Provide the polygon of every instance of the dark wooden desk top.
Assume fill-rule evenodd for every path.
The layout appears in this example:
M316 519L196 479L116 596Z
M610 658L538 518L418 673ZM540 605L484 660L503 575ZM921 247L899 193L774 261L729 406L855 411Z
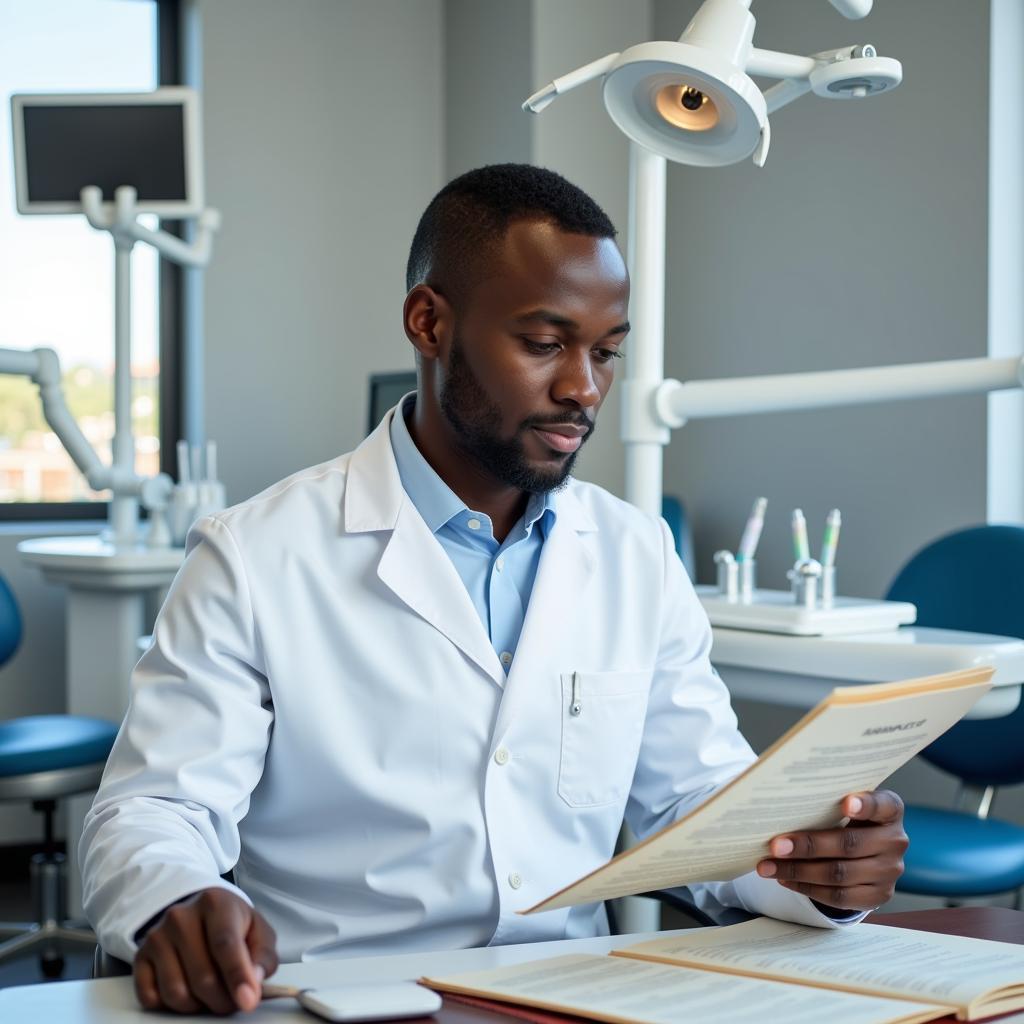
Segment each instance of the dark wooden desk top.
M872 923L911 929L980 938L1019 944L1024 944L1024 912L1007 908L983 906L964 907L871 915L866 919Z
M1004 908L980 906L893 913L876 913L869 916L868 921L875 924L1024 944L1024 912ZM496 1024L502 1020L507 1024L512 1019L510 1015L496 1013L446 1000L443 1008L433 1019L441 1024ZM550 1020L579 1021L579 1018L550 1016Z

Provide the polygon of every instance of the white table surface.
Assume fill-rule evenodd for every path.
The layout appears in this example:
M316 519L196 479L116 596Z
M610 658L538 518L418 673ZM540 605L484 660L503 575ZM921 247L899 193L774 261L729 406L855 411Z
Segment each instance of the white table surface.
M269 981L303 987L326 987L358 982L413 980L425 975L484 969L571 953L606 953L613 949L681 932L660 932L456 950L330 960L283 965ZM0 989L0 1022L7 1024L150 1024L159 1020L210 1024L211 1016L158 1015L142 1011L135 999L130 977L82 981L68 981ZM256 1021L260 1024L309 1024L319 1019L304 1012L293 1000L285 999L264 1003L250 1014L236 1014L231 1021Z

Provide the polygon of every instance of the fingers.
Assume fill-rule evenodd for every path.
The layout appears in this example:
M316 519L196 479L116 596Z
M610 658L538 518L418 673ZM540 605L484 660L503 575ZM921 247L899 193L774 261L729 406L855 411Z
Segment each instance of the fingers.
M133 966L133 979L136 997L144 1009L154 1010L160 1008L161 1004L160 997L153 965L148 959L137 957Z
M192 1014L207 1009L219 1014L252 1010L260 1003L262 979L277 970L276 938L270 925L235 893L219 888L204 890L168 908L149 931L136 956L134 968L135 991L140 1004L147 1009L168 1009Z
M844 814L852 820L882 824L893 824L902 822L904 807L902 800L896 793L888 790L873 791L848 795L842 802L841 806Z
M165 1008L181 1013L197 1013L204 1007L191 992L181 963L175 950L166 937L158 933L150 935L136 960L136 991L145 1007L151 1009ZM144 999L141 989L139 976L141 971L147 982L147 991ZM156 991L155 1002L152 991L154 986Z
M898 855L893 854L889 856L871 857L858 859L796 860L763 861L758 867L758 873L763 877L773 877L782 882L790 881L828 887L845 887L876 884L883 878L898 877L900 866Z
M811 860L825 858L871 857L890 852L897 853L901 858L907 847L907 839L903 829L903 803L895 793L881 791L877 793L861 793L843 799L843 811L850 817L858 816L847 828L826 828L783 836L776 836L768 846L771 857L791 857L798 860Z
M192 945L180 948L178 952L190 990L211 1012L221 1015L231 1014L237 1008L236 1003L225 984L204 943L200 941Z
M276 948L276 935L273 929L260 914L254 912L249 930L246 937L246 941L252 961L257 968L262 968L264 978L270 977L277 969L279 964Z
M217 896L214 891L207 891L210 897L202 917L208 949L230 996L237 1008L246 1011L254 1009L260 1002L260 988L263 978L263 966L257 971L245 939L254 917L251 908L236 897L226 900Z

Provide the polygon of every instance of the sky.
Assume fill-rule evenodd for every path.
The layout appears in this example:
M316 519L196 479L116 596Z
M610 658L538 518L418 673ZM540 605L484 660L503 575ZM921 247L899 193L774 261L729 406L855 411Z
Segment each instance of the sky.
M57 350L64 368L84 363L109 371L113 358L113 243L109 234L93 230L81 215L22 216L16 213L9 97L15 92L75 92L148 91L156 86L156 4L141 0L0 0L0 347L26 349L47 345ZM150 246L139 244L133 252L133 363L149 364L157 357L157 257Z

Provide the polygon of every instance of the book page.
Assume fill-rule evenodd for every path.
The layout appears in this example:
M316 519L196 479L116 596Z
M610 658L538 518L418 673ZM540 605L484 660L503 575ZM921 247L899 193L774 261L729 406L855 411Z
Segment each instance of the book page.
M650 941L618 951L616 955L649 957L708 968L871 992L953 1005L962 1011L992 990L1011 988L1020 996L1018 1006L1024 1006L1024 947L1014 944L862 923L848 929L819 929L763 918L733 926L696 930L689 934Z
M915 683L883 684L837 690L778 741L749 768L694 811L573 884L523 912L531 913L704 881L729 880L752 870L758 861L769 855L768 840L782 833L836 826L841 822L839 803L846 794L875 789L893 772L962 717L990 687L991 668L935 676Z
M421 980L434 990L481 996L605 1021L644 1024L677 1024L683 1019L704 1024L764 1024L765 1020L801 1024L872 1024L936 1020L949 1013L948 1007L814 989L801 986L606 956L569 955L502 968Z

